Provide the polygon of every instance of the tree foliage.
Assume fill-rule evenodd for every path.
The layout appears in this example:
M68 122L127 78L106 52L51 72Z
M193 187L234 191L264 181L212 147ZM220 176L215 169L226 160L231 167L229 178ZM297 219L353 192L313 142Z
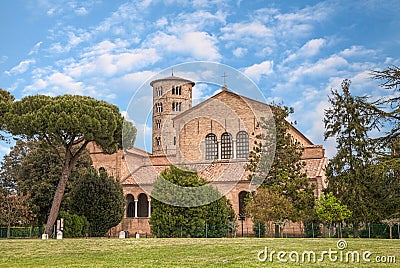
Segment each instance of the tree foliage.
M161 202L156 199L152 199L152 214L150 222L152 233L160 237L205 237L207 232L207 237L223 237L229 232L229 223L234 220L235 215L231 205L228 199L220 194L218 190L207 184L206 180L199 177L197 173L180 169L174 165L162 172L160 177L155 180L152 196L164 200L171 198L179 198L178 193L164 183L164 180L185 187L196 187L203 186L205 198L218 199L206 205L194 207L190 206L196 196L188 194L181 197L183 202L187 202L185 207L175 206Z
M325 111L325 138L335 137L337 145L337 154L330 160L327 170L328 187L325 192L331 192L345 205L352 210L353 214L349 220L355 224L363 222L379 222L396 203L396 198L393 199L393 195L399 196L398 191L398 178L389 175L395 171L397 161L391 163L392 171L388 164L378 153L380 147L377 142L369 137L369 133L376 125L376 120L371 112L371 105L366 105L369 100L365 97L355 97L350 92L350 80L344 80L342 84L342 91L332 90L330 98L331 107Z
M320 198L315 200L316 212L319 219L325 223L329 223L330 224L340 222L347 219L351 216L352 212L348 209L346 205L342 205L340 201L331 193L323 194L319 197Z
M351 95L350 90L350 80L344 80L341 86L342 92L332 88L329 100L332 106L325 111L325 117L324 121L325 127L325 139L332 137L336 137L337 149L337 153L330 161L328 165L327 172L328 187L327 192L333 192L343 204L348 206L353 212L352 223L358 223L367 219L370 211L368 207L370 200L367 199L368 190L365 183L368 177L366 170L371 162L373 149L368 141L368 135L370 120L366 111L362 109L362 104L365 99Z
M314 185L310 185L304 170L304 162L300 161L303 152L303 148L292 136L289 131L291 126L286 118L294 112L292 108L276 106L273 110L273 124L265 119L260 123L260 127L264 129L268 129L274 126L276 133L276 139L272 139L274 144L271 143L271 138L261 136L250 154L250 159L246 169L252 171L254 176L261 177L264 181L262 187L267 188L269 195L274 198L281 195L289 201L293 206L292 212L287 218L293 221L306 220L310 214L310 212L313 208L313 193ZM266 150L272 150L275 146L275 155L270 169L266 168L270 160L268 157L262 157ZM262 205L262 202L256 204Z
M11 237L10 236L10 227L16 225L27 224L31 221L33 217L33 213L30 207L29 199L29 195L18 194L14 192L10 194L4 194L0 192L0 223L7 226L7 238Z
M261 188L252 194L249 202L246 207L246 213L252 216L254 222L260 222L264 223L271 222L283 222L291 218L294 211L294 208L291 202L282 194L272 191L267 188Z
M67 212L63 211L60 211L59 216L60 220L62 218L64 222L63 233L63 237L68 238L85 237L89 232L89 223L86 218L85 216L80 216L76 214L71 214Z
M392 90L391 94L371 103L365 102L364 106L368 108L374 119L374 126L380 127L384 126L387 131L385 133L381 130L381 136L372 140L372 142L379 144L380 151L371 168L371 172L379 179L381 183L372 187L373 192L375 195L379 194L381 200L379 210L380 217L376 220L389 219L400 214L398 206L400 202L400 181L397 176L400 172L400 80L400 68L396 66L390 66L383 70L375 71L371 73L373 79L379 80L381 82L380 86L387 90Z
M41 227L45 223L51 207L51 203L58 183L62 168L59 157L46 143L38 141L30 141L26 142L19 139L8 155L4 156L0 170L0 176L10 185L19 192L25 194L30 193L30 199L37 223ZM71 173L70 182L67 186L62 204L63 209L68 209L68 194L71 188L73 181L78 177L83 175L87 169L91 167L92 161L86 149L78 159L76 165Z
M2 117L8 110L10 106L13 102L14 100L14 96L7 91L4 90L0 88L0 141L2 140L6 140L4 133L1 132L6 130L6 128L5 119Z
M123 217L124 213L125 202L121 184L104 170L97 171L94 169L89 169L85 175L78 178L75 182L70 194L71 212L76 214L85 216L90 223L89 236L104 236L109 229L120 223Z
M11 134L26 139L37 139L47 142L59 155L62 162L62 171L58 185L54 196L52 205L46 226L45 232L50 234L57 217L68 179L72 169L78 158L83 152L89 142L94 142L102 148L103 152L108 153L114 153L122 144L122 131L123 119L116 106L103 101L96 100L90 97L66 95L54 97L37 95L26 97L18 101L11 102L1 101L1 107L6 107L2 110L1 119L2 127Z

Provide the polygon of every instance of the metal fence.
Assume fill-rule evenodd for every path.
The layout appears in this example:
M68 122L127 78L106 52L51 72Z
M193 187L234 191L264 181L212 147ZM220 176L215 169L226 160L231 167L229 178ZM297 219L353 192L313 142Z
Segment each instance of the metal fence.
M10 230L10 238L38 238L40 237L39 228L37 227L11 227ZM7 227L0 227L0 238L7 238Z
M330 237L337 238L350 238L354 237L365 238L400 239L400 224L393 224L391 228L389 224L372 224L368 223L357 227L350 225L345 225L339 224L335 225L331 225L313 224L309 223L309 224L305 226L305 237L322 237L326 238Z
M320 238L349 238L353 237L389 239L390 235L394 239L400 239L400 224L393 224L391 228L388 224L367 224L360 226L354 230L353 226L339 224L335 226L325 225L310 222L299 228L292 225L285 226L281 229L277 228L274 224L267 225L260 223L253 225L253 228L246 227L243 231L236 225L223 225L201 224L189 227L181 226L174 228L167 229L160 227L156 228L155 232L151 234L146 234L145 237L179 237L177 238L198 237L210 238L217 237L253 237L257 238L268 237L276 237L293 238L297 237ZM10 227L10 238L39 238L41 235L38 227ZM7 238L7 227L0 227L0 238ZM134 233L129 235L134 238Z

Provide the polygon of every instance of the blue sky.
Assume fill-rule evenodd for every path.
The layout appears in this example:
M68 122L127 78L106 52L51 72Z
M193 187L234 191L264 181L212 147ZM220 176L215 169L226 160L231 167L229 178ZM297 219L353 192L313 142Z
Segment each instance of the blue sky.
M34 94L60 95L65 93L87 95L116 104L123 112L127 110L130 99L141 85L154 75L172 65L195 61L210 61L228 65L244 73L260 88L267 101L283 102L296 110L292 119L297 121L297 128L316 144L325 144L328 156L334 155L334 140L323 141L323 110L328 107L328 94L330 89L339 87L342 80L347 78L352 80L351 91L357 95L369 95L375 98L391 94L379 88L376 81L371 80L368 71L382 69L390 65L399 65L400 43L400 5L397 0L313 1L300 0L290 1L235 1L175 0L113 1L99 0L79 1L15 0L11 1L0 1L0 37L0 87L11 92L17 99ZM146 120L133 118L140 132L138 139L142 138ZM199 98L209 96L203 87L199 86L196 93ZM0 148L0 154L6 153L9 149L4 143ZM191 79L182 71L175 74ZM228 75L226 82L230 86L230 79ZM139 101L136 108L141 109Z

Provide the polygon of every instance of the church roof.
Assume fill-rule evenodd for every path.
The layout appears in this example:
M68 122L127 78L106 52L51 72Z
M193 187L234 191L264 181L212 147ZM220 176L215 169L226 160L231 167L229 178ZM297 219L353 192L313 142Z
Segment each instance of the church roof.
M185 168L191 170L196 170L200 177L204 178L210 182L231 182L233 177L237 176L239 174L249 174L245 171L244 166L245 162L241 161L234 161L230 162L226 161L219 161L212 163L206 162L202 162L191 164L185 165ZM143 184L148 185L153 184L155 180L163 170L169 167L169 165L148 165L139 167L135 170L128 176L121 181L122 184ZM248 176L240 176L245 178Z
M213 163L206 162L187 165L185 167L192 170L197 170L199 176L210 182L232 182L232 178L239 174L243 174L241 179L245 181L249 172L244 170L244 162L230 162L218 161ZM125 185L137 184L152 185L161 172L165 169L169 167L169 165L146 165L138 167L120 182ZM305 162L304 171L309 179L324 178L325 170L328 161L326 157L322 157L324 158L300 160Z
M304 169L306 173L308 178L313 178L324 177L325 171L325 169L328 163L328 159L325 157L321 158L311 159L302 160L305 164L305 165Z
M146 151L136 147L135 147L125 150L126 153L140 156L144 157L148 157L150 154L150 153Z
M171 76L154 80L150 82L150 85L153 86L153 84L157 82L170 81L176 81L182 84L186 84L188 83L193 86L196 84L193 81L179 77L172 75Z

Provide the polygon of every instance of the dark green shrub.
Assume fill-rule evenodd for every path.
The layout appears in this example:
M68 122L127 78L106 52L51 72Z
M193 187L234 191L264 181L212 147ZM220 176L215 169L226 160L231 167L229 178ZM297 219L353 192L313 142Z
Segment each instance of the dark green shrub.
M64 223L63 236L66 238L82 237L86 236L89 230L89 223L86 218L85 216L80 216L76 214L70 214L66 212L62 211L59 214L59 219L63 218L64 219Z

